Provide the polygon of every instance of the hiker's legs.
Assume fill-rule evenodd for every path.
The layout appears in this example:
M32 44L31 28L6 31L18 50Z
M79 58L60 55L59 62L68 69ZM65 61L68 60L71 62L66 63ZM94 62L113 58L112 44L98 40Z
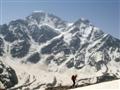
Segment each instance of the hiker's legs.
M73 88L75 85L75 80L73 80Z

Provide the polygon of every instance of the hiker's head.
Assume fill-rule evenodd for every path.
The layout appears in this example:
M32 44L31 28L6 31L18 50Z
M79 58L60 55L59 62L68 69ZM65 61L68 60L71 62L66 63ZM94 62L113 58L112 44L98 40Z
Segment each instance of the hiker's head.
M74 76L77 77L77 74Z

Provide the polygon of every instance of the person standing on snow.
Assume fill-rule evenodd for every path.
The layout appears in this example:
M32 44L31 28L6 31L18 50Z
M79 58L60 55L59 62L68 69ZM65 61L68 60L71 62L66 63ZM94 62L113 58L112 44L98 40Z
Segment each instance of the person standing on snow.
M73 85L71 86L75 87L77 75L72 75L71 79L73 83Z

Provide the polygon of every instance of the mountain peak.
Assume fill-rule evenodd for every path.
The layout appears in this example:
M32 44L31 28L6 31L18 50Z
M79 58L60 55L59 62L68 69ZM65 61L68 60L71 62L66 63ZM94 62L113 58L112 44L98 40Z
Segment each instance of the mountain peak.
M89 24L91 22L89 20L84 18L82 18L78 19L75 23L75 24L79 24L84 23L85 24Z
M65 21L58 17L52 14L44 12L45 11L33 11L35 12L31 12L33 13L27 17L26 18L29 24L30 22L30 25L33 24L31 25L35 24L40 26L45 24L46 25L53 27L52 28L64 30L62 29L66 28L67 24Z

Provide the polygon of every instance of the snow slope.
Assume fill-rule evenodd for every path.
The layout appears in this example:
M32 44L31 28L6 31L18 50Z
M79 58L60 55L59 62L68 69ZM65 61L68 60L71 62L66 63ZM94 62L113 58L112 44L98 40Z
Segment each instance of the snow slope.
M101 83L88 86L78 88L72 89L69 90L120 90L120 80L113 80L115 81L105 82Z

